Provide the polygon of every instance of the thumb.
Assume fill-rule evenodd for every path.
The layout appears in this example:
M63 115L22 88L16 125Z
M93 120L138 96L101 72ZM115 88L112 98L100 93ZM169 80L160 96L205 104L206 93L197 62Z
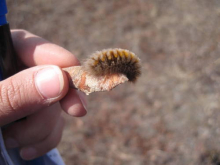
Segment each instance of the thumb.
M68 79L64 72L60 68L56 66L50 65L43 66L39 66L28 69L21 72L5 80L0 82L0 126L4 125L29 115L43 108L48 106L64 97L68 90Z

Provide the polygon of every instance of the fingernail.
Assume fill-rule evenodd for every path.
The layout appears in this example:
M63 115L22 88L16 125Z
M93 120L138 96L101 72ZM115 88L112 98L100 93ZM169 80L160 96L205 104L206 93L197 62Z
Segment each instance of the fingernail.
M14 148L19 147L19 145L17 141L15 139L11 138L7 138L5 141L5 146L8 148Z
M63 76L61 71L58 67L54 66L50 66L48 67L47 67L38 71L35 77L35 83L38 91L43 97L47 99L54 98L58 97L63 89L64 85L64 83Z
M37 153L36 149L34 148L31 147L27 148L22 148L20 152L21 157L26 160L30 160L36 157Z
M81 93L83 92L77 91L78 95L83 106L86 111L87 111L87 105L86 101L85 94Z

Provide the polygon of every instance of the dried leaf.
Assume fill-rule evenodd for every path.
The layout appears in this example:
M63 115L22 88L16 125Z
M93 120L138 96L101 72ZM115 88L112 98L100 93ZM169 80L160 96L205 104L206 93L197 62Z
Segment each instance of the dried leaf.
M98 76L92 75L87 73L82 66L73 66L75 67L63 68L63 70L67 72L69 76L69 81L71 89L72 88L76 88L85 93L88 95L93 92L105 91L109 91L118 85L128 81L128 79L125 75L121 74L110 74L102 76Z

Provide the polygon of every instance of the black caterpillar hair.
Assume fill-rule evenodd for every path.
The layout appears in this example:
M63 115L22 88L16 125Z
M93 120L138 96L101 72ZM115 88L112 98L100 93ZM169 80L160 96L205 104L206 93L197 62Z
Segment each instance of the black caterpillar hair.
M98 51L91 55L91 56L88 60L87 59L83 65L83 66L88 73L98 76L101 76L110 74L119 73L126 75L130 82L135 82L140 75L141 73L140 59L133 53L128 50L126 50L117 48L115 49L107 49L100 51Z

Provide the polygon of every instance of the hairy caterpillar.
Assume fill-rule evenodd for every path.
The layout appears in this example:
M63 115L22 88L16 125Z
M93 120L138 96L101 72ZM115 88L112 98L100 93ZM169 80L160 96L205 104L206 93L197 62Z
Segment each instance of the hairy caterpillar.
M141 73L140 59L133 53L128 50L116 48L117 49L105 49L101 51L98 51L91 55L91 57L86 60L83 65L84 69L90 74L97 76L101 76L106 75L118 73L126 75L126 76L130 82L135 82L140 75Z

